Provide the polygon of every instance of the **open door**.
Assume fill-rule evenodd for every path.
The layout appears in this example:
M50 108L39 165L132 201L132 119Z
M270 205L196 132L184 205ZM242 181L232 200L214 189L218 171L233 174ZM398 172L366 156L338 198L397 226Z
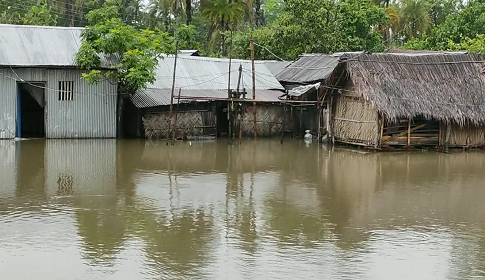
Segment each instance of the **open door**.
M17 83L17 90L18 94L17 99L17 129L16 136L20 138L45 138L45 83Z
M217 103L216 108L217 132L218 137L227 137L229 133L229 123L227 113L227 104L220 102L221 103Z

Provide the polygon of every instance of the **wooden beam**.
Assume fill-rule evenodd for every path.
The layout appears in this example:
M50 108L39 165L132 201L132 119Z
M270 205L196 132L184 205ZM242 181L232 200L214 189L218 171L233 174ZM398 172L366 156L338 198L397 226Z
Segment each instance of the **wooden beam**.
M410 133L421 128L425 127L428 124L424 124L417 126L413 128L408 131L405 131L395 135L384 141L382 142L387 142L398 137L404 136L405 134Z

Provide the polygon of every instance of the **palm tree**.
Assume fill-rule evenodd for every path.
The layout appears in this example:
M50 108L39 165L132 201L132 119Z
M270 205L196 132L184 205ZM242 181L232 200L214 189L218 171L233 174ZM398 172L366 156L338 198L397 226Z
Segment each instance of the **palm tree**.
M384 35L384 39L385 41L388 45L392 43L390 39L391 37L391 31L393 34L399 32L399 28L401 20L401 17L398 8L392 5L385 8L385 12L388 18L387 26L385 26Z
M401 29L406 37L406 39L410 39L425 34L430 30L431 26L431 21L429 16L429 12L430 6L429 2L425 0L403 0L400 10L401 24Z
M222 41L222 53L224 56L226 52L224 31L233 30L243 22L244 17L246 13L246 4L243 2L228 2L228 0L210 0L202 5L201 15L212 22L211 27L208 33L208 39L213 38L221 37Z

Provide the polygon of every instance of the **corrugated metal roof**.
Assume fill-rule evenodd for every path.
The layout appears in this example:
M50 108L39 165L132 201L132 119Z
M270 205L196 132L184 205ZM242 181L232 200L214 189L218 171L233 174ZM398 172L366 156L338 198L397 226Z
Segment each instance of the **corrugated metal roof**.
M168 105L170 104L171 89L160 89L148 88L143 90L142 90L131 96L131 99L134 105L139 108L144 108ZM181 90L181 103L194 102L206 102L211 98L217 99L220 98L227 98L227 90ZM278 97L284 94L284 92L277 90L268 90L260 89L256 91L256 100L259 102L279 102ZM252 100L252 93L250 89L247 94L246 99ZM177 104L178 89L174 94L174 104ZM184 99L184 97L192 97L189 99ZM198 96L202 99L197 99Z
M396 55L411 56L435 55L439 54L440 55L445 55L452 54L450 55L457 54L467 54L467 51L441 51L421 50L412 50L394 49L391 49L384 51L384 53Z
M222 98L227 98L227 94L229 73L229 59L201 57L179 56L177 62L175 90L175 98L178 94L180 88L182 97L193 97L196 99L181 99L181 102L198 101L206 101L211 98L217 99ZM168 56L159 62L159 66L156 75L156 81L145 89L131 96L131 100L137 107L142 108L169 105L172 85L172 80L174 64L174 56ZM279 102L278 97L282 95L284 89L262 61L255 61L255 72L256 100L262 102ZM237 86L240 64L242 67L242 76L240 86L241 91L245 88L248 93L247 98L252 97L252 78L251 61L247 60L243 60L233 59L231 63L231 89L235 90ZM201 100L197 100L196 97L201 97Z
M263 62L271 73L276 76L283 71L286 67L292 63L291 61L281 61L272 60L268 61L260 61Z
M51 27L37 26L28 26L0 24L0 65L17 66L74 66L74 57L81 44L80 39L82 28Z
M321 81L325 80L333 71L338 65L341 54L335 54L331 55L325 54L305 54L289 65L280 73L276 77L280 82L293 83L305 83Z
M203 57L189 56L179 56L177 61L176 78L175 88L182 88L182 90L227 90L228 86L229 59ZM147 88L171 89L174 64L174 56L168 56L159 62L159 66L156 73L156 81ZM249 91L252 87L251 70L251 61L247 60L239 60L233 59L231 65L231 88L236 90L239 72L238 69L242 64L242 76L240 88L245 88ZM256 89L276 89L285 90L275 77L261 61L256 61L255 64Z
M70 27L34 26L22 25L16 25L0 24L0 65L9 66L75 66L75 56L81 44L81 33L84 28ZM106 59L102 57L102 65L107 66Z

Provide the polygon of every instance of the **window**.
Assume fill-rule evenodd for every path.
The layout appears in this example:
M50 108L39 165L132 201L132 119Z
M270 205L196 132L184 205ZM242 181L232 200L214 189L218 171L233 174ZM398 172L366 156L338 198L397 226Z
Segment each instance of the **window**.
M59 91L58 100L61 101L70 101L74 100L74 82L72 81L59 81Z

